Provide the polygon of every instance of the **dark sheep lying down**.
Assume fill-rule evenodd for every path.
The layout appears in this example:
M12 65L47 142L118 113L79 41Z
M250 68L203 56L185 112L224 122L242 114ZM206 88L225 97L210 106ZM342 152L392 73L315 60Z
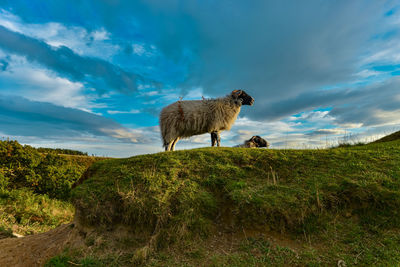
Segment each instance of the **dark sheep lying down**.
M236 147L254 148L258 148L263 147L268 148L270 144L264 139L259 136L253 136L253 137L243 143L243 144L235 146Z

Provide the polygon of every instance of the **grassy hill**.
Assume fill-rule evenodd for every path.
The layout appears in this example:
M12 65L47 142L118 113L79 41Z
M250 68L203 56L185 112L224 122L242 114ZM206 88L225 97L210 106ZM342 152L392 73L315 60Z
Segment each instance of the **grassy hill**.
M124 159L112 159L96 162L85 175L89 178L72 191L72 199L76 209L76 225L85 241L85 248L68 250L50 261L48 266L68 266L67 261L86 266L91 264L121 266L140 263L149 266L261 266L272 264L277 266L364 265L375 265L392 266L400 263L400 140L358 146L316 150L276 150L233 148L207 148L145 155Z

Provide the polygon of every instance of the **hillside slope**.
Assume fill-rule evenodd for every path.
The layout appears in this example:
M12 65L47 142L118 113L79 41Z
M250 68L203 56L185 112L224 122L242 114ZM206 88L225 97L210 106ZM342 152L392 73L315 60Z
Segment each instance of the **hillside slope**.
M382 138L375 141L374 142L374 143L387 142L393 141L400 140L400 131L396 131L398 132L395 132Z
M400 262L400 233L400 141L326 150L267 150L232 148L208 148L140 156L124 159L105 160L94 164L89 170L89 178L73 191L78 227L87 230L95 241L101 236L103 242L93 246L124 255L115 262L124 266L128 262L138 262L158 266L181 264L197 265L241 265L270 263L278 265L335 264L344 262L348 265L357 264L394 264ZM96 256L102 263L108 263L111 254L100 254Z

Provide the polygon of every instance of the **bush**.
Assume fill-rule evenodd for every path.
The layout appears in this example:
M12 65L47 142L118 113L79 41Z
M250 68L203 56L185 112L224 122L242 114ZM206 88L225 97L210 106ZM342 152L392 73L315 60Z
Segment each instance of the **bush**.
M51 153L46 155L46 156L36 168L35 168L30 177L27 177L27 181L31 178L32 185L36 186L36 193L43 193L47 194L51 197L55 197L64 199L68 197L73 183L77 181L80 177L86 168L73 163L65 158L64 157Z
M50 148L44 148L40 147L36 149L38 150L37 151L41 153L54 153L58 154L75 155L88 156L88 154L87 152L83 152L75 150L68 149Z
M5 189L9 186L10 176L12 176L12 172L9 171L11 170L5 167L1 167L3 168L0 168L0 190L4 190Z
M83 173L94 161L98 160L98 158L82 156L78 156L60 155L55 152L58 150L46 150L46 154L39 153L37 149L27 145L23 146L16 141L5 140L7 141L0 141L0 189L8 189L29 188L36 193L47 194L51 197L64 199L68 198L71 187L80 177Z
M3 186L6 184L15 188L22 187L27 185L25 177L32 174L31 170L38 165L41 159L41 155L33 148L29 146L24 146L20 145L17 141L0 141L0 167L2 170L0 176Z

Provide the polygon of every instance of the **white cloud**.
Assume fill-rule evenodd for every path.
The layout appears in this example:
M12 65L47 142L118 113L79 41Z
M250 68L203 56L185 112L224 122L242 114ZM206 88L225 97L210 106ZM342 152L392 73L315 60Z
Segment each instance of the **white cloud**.
M332 128L334 129L328 128L330 129L318 129L310 133L309 135L319 136L321 135L325 136L330 135L335 135L344 134L347 132L343 129L337 128Z
M258 121L247 119L249 118L243 117L239 117L232 128L233 129L243 129L265 133L269 133L280 132L278 133L286 132L290 132L295 130L295 126L299 124L292 122L279 121L263 122Z
M20 19L16 16L11 13L4 10L5 9L0 9L0 25L5 27L11 30L18 32L20 32L19 25Z
M395 64L400 62L400 45L399 41L396 39L394 40L386 40L379 44L374 47L374 52L372 52L369 56L364 59L362 63L366 65L368 64L379 63L391 64Z
M107 110L107 113L110 114L137 114L141 113L141 111L136 109L132 109L128 111L109 110Z
M377 109L374 114L371 114L381 123L376 125L376 126L385 125L396 125L400 123L400 109L388 111Z
M159 93L156 91L150 91L142 93L142 95L149 96L155 96Z
M3 9L0 9L0 25L15 32L23 34L27 36L43 40L48 44L55 47L66 46L78 54L81 55L98 57L104 59L109 59L120 51L122 49L118 46L108 41L112 35L103 28L102 28L89 32L83 27L73 26L66 26L62 24L54 22L50 22L42 24L25 23L21 18Z
M361 79L368 78L380 75L381 73L379 72L367 69L365 69L355 74L355 76L360 78Z
M100 131L105 133L108 135L118 139L125 140L126 140L133 143L138 143L138 139L140 138L140 135L134 133L125 128L101 128Z
M140 44L134 44L132 45L133 51L134 53L140 56L142 55L146 52L144 46Z
M361 128L363 124L361 123L335 123L339 126L344 129L354 129Z
M289 121L294 121L303 120L309 122L317 123L321 124L325 123L331 123L335 120L334 119L333 117L329 115L329 111L305 111L299 116L291 116L289 117Z
M210 98L209 96L204 94L203 88L199 87L195 88L194 88L187 92L187 93L184 97L184 99L189 100L199 100L203 98ZM222 97L225 95L221 96Z
M92 94L85 92L85 88L83 84L79 82L73 82L65 78L60 77L53 73L34 64L30 63L23 57L13 55L9 57L9 71L0 72L0 80L3 85L2 92L8 94L16 95L35 101L46 102L65 107L77 108L85 111L89 111L95 107L99 107L99 105L92 102L97 97L93 92Z
M95 31L94 31L89 35L96 41L102 41L110 39L110 35L112 35L103 28L100 29Z

